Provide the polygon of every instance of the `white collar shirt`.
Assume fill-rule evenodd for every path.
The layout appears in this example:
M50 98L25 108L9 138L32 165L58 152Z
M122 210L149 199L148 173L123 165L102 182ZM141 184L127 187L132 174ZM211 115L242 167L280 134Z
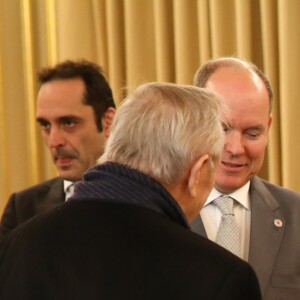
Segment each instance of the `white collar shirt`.
M250 238L250 232L251 212L250 199L249 194L250 182L244 185L244 186L230 194L227 195L234 199L235 199L234 212L237 223L239 228L239 232L241 241L241 256L244 260L248 261ZM213 188L202 209L200 213L204 226L207 236L210 240L215 241L219 225L221 221L222 215L221 213L213 203L214 200L223 194L214 188Z
M69 180L65 180L63 181L65 196L65 200L66 202L73 193L74 191L74 182L68 181Z

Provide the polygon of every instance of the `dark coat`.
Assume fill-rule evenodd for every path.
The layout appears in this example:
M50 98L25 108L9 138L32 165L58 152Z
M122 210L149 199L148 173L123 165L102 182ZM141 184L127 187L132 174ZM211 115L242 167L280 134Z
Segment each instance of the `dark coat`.
M53 299L57 300L96 299L114 300L119 299L157 300L161 299L196 300L202 299L229 300L261 300L259 286L255 273L248 264L212 242L190 231L181 210L167 191L150 177L121 166L108 168L100 166L85 177L86 181L75 186L75 193L73 199L31 219L4 237L0 244L0 300Z
M245 263L208 240L197 235L170 220L164 216L145 208L129 205L103 203L95 201L78 202L70 201L25 223L4 238L0 246L0 300L62 299L66 300L87 299L127 300L138 299L171 299L190 300L194 299L253 300L260 299L257 279L252 269Z
M39 184L26 189L17 193L13 193L8 200L7 204L2 215L0 223L0 239L6 234L18 226L31 218L36 215L40 213L48 210L65 201L65 194L63 188L63 179L59 177L47 181Z

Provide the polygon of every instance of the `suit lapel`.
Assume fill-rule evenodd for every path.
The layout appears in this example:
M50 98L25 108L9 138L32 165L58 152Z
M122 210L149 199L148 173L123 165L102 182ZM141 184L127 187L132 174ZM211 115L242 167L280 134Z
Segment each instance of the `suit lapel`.
M58 177L54 179L47 182L43 187L36 195L36 199L37 207L36 205L37 213L39 213L48 210L59 204L64 202L65 200L65 195L63 187L63 180Z
M285 220L281 213L280 208L278 203L266 188L261 180L256 177L251 181L250 189L251 205L251 227L250 238L249 263L252 265L258 276L262 293L263 295L270 280L270 278L276 257L280 247L284 233L285 224ZM279 223L273 222L280 219ZM282 222L283 226L280 226L280 221Z
M258 177L254 177L251 181L250 187L251 207L251 228L250 237L249 262L256 272L260 283L262 294L264 294L270 279L275 260L283 238L286 220L282 214L278 203ZM199 214L191 224L191 229L195 232L202 236L207 237L203 223ZM274 220L279 220L279 225L275 226ZM282 221L283 227L279 226Z

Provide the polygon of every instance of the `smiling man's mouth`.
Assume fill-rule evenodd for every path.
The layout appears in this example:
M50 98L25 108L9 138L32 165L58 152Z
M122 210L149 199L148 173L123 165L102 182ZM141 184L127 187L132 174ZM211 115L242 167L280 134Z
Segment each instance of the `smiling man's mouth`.
M222 164L225 166L233 168L240 168L246 165L244 164L239 164L226 162L222 161Z

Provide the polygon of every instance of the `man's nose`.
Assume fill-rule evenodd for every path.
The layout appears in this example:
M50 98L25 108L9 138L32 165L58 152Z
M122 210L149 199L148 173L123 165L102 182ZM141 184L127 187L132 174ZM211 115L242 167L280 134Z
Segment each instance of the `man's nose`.
M237 132L232 132L228 134L226 134L225 141L224 149L228 152L235 156L240 155L244 153L244 147L243 138L241 134Z
M55 148L60 147L65 145L66 141L63 131L58 128L52 127L50 131L50 133L48 139L48 146L51 148Z

